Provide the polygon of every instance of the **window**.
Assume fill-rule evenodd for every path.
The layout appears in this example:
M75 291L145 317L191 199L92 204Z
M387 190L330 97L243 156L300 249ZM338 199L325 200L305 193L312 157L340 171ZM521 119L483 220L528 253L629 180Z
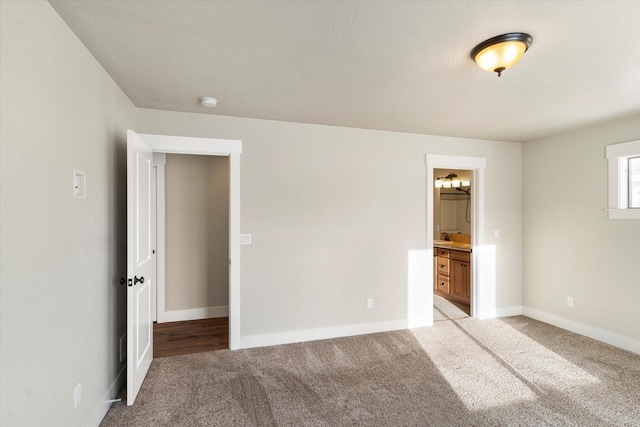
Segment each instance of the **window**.
M639 157L628 158L628 167L629 175L628 173L629 183L629 208L640 208L640 155Z
M606 147L606 156L608 163L608 215L609 219L640 219L640 140L610 145Z

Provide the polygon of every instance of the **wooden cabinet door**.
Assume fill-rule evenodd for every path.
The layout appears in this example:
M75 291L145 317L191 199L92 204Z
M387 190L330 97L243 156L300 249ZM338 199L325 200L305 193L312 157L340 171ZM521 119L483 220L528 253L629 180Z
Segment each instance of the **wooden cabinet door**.
M452 260L451 265L451 279L450 283L451 295L460 299L465 299L465 291L463 283L463 279L465 272L464 262L456 260Z
M451 278L450 283L451 295L461 301L470 302L470 263L465 261L455 260L451 260Z

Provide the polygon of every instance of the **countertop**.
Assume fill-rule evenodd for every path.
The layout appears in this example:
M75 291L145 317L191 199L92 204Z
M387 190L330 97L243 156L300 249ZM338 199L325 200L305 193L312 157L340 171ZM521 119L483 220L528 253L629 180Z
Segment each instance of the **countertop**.
M467 243L461 243L448 241L434 240L433 245L434 247L448 249L457 250L467 252L472 252L471 245Z

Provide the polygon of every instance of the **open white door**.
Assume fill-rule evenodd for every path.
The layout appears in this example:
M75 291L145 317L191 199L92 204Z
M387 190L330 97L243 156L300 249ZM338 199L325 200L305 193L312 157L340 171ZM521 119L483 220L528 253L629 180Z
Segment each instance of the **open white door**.
M151 285L155 278L155 207L154 202L155 194L153 176L153 151L133 130L128 130L127 135L127 406L133 404L153 359L153 327L151 315Z

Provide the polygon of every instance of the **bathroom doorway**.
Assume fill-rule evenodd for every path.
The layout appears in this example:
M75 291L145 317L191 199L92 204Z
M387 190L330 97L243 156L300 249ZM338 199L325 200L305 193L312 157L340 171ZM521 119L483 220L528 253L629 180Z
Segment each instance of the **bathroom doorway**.
M434 239L434 273L433 277L434 307L434 321L451 320L471 316L471 277L472 273L471 252L471 232L472 220L471 197L473 186L471 170L443 168L435 168L434 173L434 213L433 217Z
M427 278L430 290L427 294L427 316L432 319L458 318L463 316L482 317L490 304L483 300L482 259L482 250L484 219L484 179L486 158L438 155L427 155L427 247L433 258L433 263L429 265Z

